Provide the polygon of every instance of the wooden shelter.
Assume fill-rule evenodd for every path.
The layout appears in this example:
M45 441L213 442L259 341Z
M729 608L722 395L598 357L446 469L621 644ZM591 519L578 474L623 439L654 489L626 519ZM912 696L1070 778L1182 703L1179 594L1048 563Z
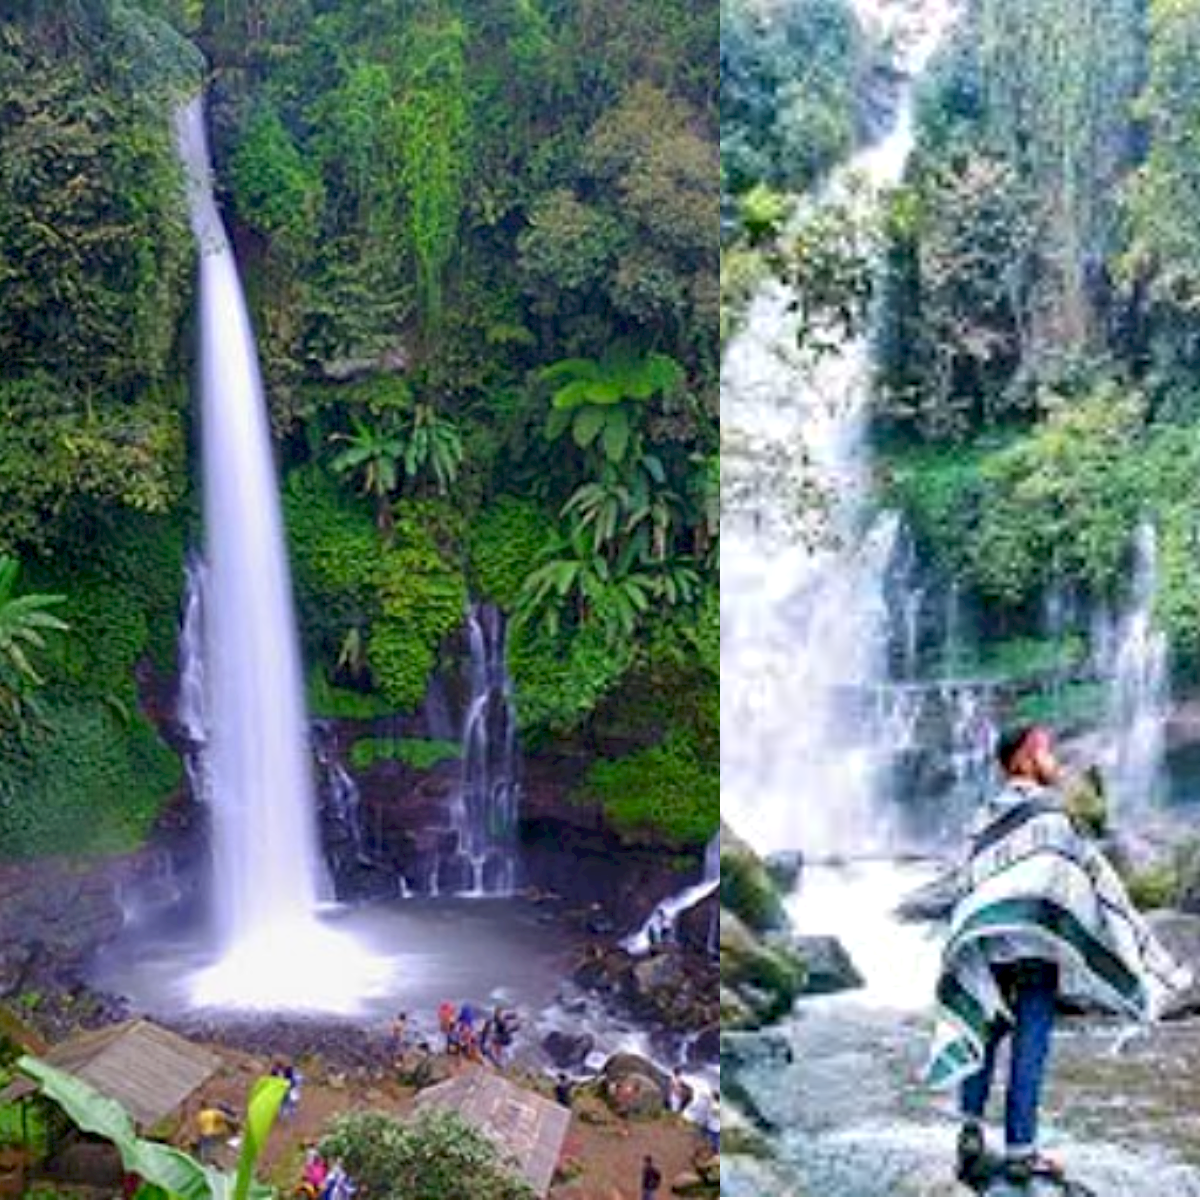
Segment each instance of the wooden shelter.
M43 1061L86 1082L102 1094L120 1103L140 1128L146 1131L174 1113L219 1070L220 1060L210 1052L145 1019L138 1019L74 1037L40 1056ZM0 1104L24 1100L38 1093L39 1087L34 1080L18 1076L0 1094Z
M514 1161L521 1174L540 1198L548 1195L572 1116L568 1110L537 1093L521 1088L498 1075L482 1070L477 1070L429 1088L417 1096L416 1108L442 1108L454 1110L489 1139L503 1156Z

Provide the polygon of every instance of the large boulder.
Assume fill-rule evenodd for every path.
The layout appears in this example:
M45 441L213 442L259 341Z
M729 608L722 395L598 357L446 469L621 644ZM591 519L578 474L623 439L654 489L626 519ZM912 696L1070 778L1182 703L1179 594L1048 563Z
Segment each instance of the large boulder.
M958 897L959 887L957 870L949 867L932 880L907 895L896 908L896 915L902 922L920 923L948 920Z
M1170 998L1164 1008L1162 1015L1164 1019L1171 1020L1200 1015L1200 916L1169 910L1163 910L1148 914L1149 924L1165 948L1180 965L1191 972L1193 980L1190 986Z
M561 1070L570 1070L582 1067L595 1047L595 1038L587 1032L570 1033L554 1029L543 1039L542 1048L553 1065Z
M637 1055L619 1054L609 1058L601 1074L602 1093L610 1108L622 1118L653 1119L665 1113L668 1078L654 1063Z
M837 938L822 936L792 938L792 944L804 965L806 974L803 990L804 995L826 995L863 987L864 980L844 947ZM774 938L767 938L769 946L775 944Z

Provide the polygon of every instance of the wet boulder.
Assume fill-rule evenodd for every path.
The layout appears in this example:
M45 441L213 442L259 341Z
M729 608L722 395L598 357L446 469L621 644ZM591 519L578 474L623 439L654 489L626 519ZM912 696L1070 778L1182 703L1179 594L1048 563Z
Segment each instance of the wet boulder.
M764 864L769 878L782 893L791 893L796 889L800 881L803 868L803 856L800 851L785 851L772 854L767 857Z
M935 878L907 895L896 908L896 916L902 921L912 923L936 922L949 919L958 897L959 886L956 871L952 868L944 871Z
M1167 1002L1162 1013L1163 1019L1176 1020L1200 1015L1200 916L1169 910L1162 910L1148 914L1148 922L1164 947L1180 966L1191 972L1192 981L1188 987L1172 996Z
M833 994L862 987L864 980L845 948L836 937L794 937L791 942L803 962L806 971L802 994L811 996ZM768 939L768 944L774 944L774 939Z
M570 1033L554 1029L542 1040L542 1048L554 1066L561 1070L570 1070L582 1067L595 1047L595 1038L587 1032Z

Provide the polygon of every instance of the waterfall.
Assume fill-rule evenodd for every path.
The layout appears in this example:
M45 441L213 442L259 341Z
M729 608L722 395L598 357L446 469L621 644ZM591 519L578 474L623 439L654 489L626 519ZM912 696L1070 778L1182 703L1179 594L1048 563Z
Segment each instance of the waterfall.
M492 604L475 604L468 611L467 626L470 650L470 695L463 727L463 775L453 814L458 850L469 870L469 891L476 895L509 895L515 890L517 879L516 840L520 789L518 771L517 727L512 685L507 666L507 629L504 615Z
M885 582L900 528L893 514L878 516L864 536L859 532L866 518L866 425L871 373L867 340L854 341L811 367L798 359L789 294L779 287L769 288L753 302L745 329L729 346L722 366L721 417L724 435L741 437L750 447L802 446L844 545L814 545L789 527L792 498L773 490L756 493L752 504L731 508L723 495L721 569L721 732L722 810L735 829L760 850L803 848L817 856L870 851L884 836L879 802L891 762L882 731L889 619ZM912 138L908 119L902 119L885 143L854 160L848 170L881 186L897 181Z
M1133 573L1127 610L1117 623L1109 641L1109 726L1112 749L1111 776L1117 812L1127 815L1154 803L1161 795L1165 745L1165 724L1169 709L1168 641L1164 633L1156 626L1154 612L1158 589L1158 556L1156 531L1147 522L1138 529L1133 546Z
M179 118L179 143L188 178L192 226L200 248L199 315L207 578L203 590L203 663L212 820L213 901L219 962L196 979L192 997L200 1005L351 1009L377 972L367 957L320 925L316 917L321 872L316 809L298 645L268 417L251 326L234 255L215 202L202 103L198 98ZM313 978L315 961L321 962L321 984Z

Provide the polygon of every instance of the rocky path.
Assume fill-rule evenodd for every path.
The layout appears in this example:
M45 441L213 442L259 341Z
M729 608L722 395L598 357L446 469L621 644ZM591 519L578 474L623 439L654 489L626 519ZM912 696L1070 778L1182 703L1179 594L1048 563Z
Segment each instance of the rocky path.
M913 1015L866 1008L845 997L812 1002L789 1024L769 1033L727 1036L723 1056L723 1088L770 1133L751 1156L725 1155L721 1194L729 1196L908 1196L960 1194L950 1175L956 1125L949 1104L924 1092L918 1081L927 1038L923 1021ZM1047 1100L1045 1142L1095 1194L1106 1196L1200 1196L1200 1022L1173 1024L1115 1050L1116 1029L1103 1024L1075 1021L1060 1031Z

